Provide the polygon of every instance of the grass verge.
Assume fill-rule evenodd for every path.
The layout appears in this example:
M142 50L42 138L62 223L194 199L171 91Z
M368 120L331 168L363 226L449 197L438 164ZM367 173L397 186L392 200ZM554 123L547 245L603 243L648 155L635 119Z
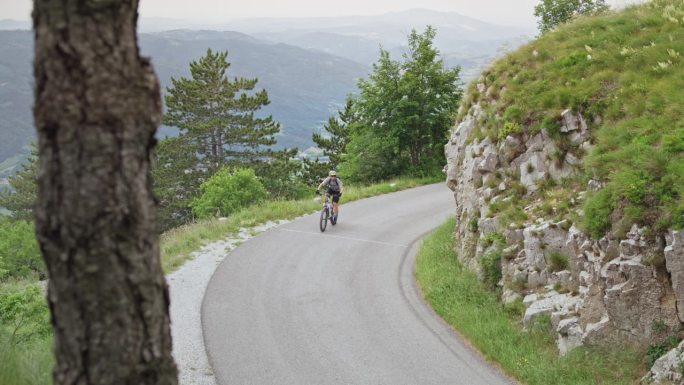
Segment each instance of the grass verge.
M162 265L165 272L169 273L177 269L190 259L190 254L207 243L222 239L244 227L249 227L275 220L290 219L319 210L321 204L311 199L303 200L271 201L249 207L234 214L224 220L212 219L200 221L176 228L164 233L161 238L161 253ZM402 178L376 184L364 186L349 186L345 188L342 204L364 198L398 191L418 186L437 182L442 179L430 178Z
M645 370L642 354L628 347L598 348L577 348L564 357L559 357L549 323L538 323L530 332L523 331L520 325L520 311L507 310L498 301L496 293L489 290L478 280L477 276L459 263L453 248L455 221L453 217L424 241L417 257L416 276L427 301L443 319L461 333L489 360L499 363L507 373L522 382L531 385L582 385L635 384Z
M0 385L41 385L52 384L52 369L54 365L54 356L52 346L52 336L46 336L28 342L20 343L13 342L10 337L3 332L0 336Z
M25 279L0 283L0 385L44 385L52 383L51 373L54 365L54 356L52 346L51 326L49 320L49 312L45 296L42 291L34 281Z

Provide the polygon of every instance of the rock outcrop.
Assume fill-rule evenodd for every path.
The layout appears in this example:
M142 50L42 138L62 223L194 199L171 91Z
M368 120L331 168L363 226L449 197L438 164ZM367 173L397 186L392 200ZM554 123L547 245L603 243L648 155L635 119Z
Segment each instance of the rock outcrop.
M542 314L547 315L556 331L559 350L563 354L579 345L631 343L645 348L665 331L680 331L684 318L684 232L671 231L664 237L649 235L647 229L634 226L619 235L610 234L600 239L593 239L578 228L573 219L581 215L581 205L586 191L600 188L600 181L591 180L587 185L577 185L582 155L591 148L590 125L581 114L566 109L558 116L559 132L552 138L544 127L533 133L526 129L497 139L486 135L485 127L489 119L497 119L477 103L472 105L454 129L445 149L447 160L447 184L454 191L457 218L456 247L460 260L473 270L481 271L479 260L486 254L493 252L492 233L506 242L500 246L503 295L502 301L509 303L522 300L526 308L523 323L529 325ZM549 185L560 191L554 199L542 198L541 190L549 191Z

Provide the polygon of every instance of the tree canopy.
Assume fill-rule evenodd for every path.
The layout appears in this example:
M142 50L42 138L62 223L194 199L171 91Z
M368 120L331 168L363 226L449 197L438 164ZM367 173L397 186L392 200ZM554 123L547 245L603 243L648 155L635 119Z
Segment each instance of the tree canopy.
M267 92L263 90L253 92L259 80L240 78L229 79L226 73L231 64L227 61L228 52L214 52L209 48L204 57L190 63L191 78L172 79L173 86L167 89L168 94L165 98L168 111L164 116L164 123L170 126L178 127L188 143L194 146L197 152L198 165L213 172L227 164L250 162L270 153L265 147L277 143L274 137L280 130L279 124L270 117L256 117L255 112L270 103Z
M338 117L331 116L328 121L323 127L324 133L320 133L314 132L311 139L316 143L318 147L324 151L324 155L329 158L329 165L331 169L336 169L341 161L341 155L346 152L346 147L349 141L351 126L355 121L354 104L354 100L350 95L346 101L344 109L338 111Z
M422 34L413 30L408 37L408 50L401 61L392 60L388 51L381 49L379 61L373 65L373 71L369 78L359 81L360 95L354 100L355 122L349 131L350 137L340 170L353 179L369 181L383 179L403 174L425 175L439 172L444 162L443 145L455 111L458 106L462 93L459 78L460 68L446 69L433 42L437 31L428 26Z
M0 207L3 207L10 211L12 219L31 221L33 220L33 210L36 202L37 188L37 150L33 148L27 162L12 176L8 177L10 189L5 191L0 191Z
M554 28L559 25L566 22L579 15L588 15L607 11L609 8L605 0L543 0L534 8L534 14L538 19L539 28L542 33Z

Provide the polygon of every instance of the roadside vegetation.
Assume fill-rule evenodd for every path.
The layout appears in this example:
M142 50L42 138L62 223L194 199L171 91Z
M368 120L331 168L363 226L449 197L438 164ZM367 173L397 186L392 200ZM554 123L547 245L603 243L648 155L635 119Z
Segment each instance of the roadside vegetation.
M620 348L576 348L564 357L559 357L549 318L541 319L528 331L524 331L520 322L524 306L519 302L505 307L498 301L499 295L478 279L476 274L460 264L453 248L455 221L453 217L425 239L417 256L416 276L426 300L439 315L477 348L489 360L500 364L507 374L528 385L627 385L636 383L645 370L644 354L627 346Z
M0 221L0 310L0 385L43 385L51 383L51 372L54 361L52 350L52 334L49 319L49 312L44 293L44 287L46 272L35 237L35 231L31 222L21 220L15 221L5 218ZM257 203L234 212L223 218L210 217L169 230L161 235L161 253L162 265L166 274L176 270L191 258L191 253L210 242L226 238L238 232L240 228L254 226L270 221L293 218L319 210L321 204L313 200L313 186L308 199L265 201ZM344 203L368 197L393 192L439 181L439 178L399 178L391 181L369 185L351 185L345 190Z
M321 203L311 198L306 199L266 201L243 209L225 218L208 218L170 230L162 234L161 245L162 266L167 273L174 271L190 258L192 252L197 250L207 243L225 238L229 235L237 233L240 228L252 227L269 221L288 220L317 211L321 208ZM425 178L400 178L385 182L366 185L351 185L346 187L343 197L343 204L359 199L398 191L440 181L443 178L427 177Z

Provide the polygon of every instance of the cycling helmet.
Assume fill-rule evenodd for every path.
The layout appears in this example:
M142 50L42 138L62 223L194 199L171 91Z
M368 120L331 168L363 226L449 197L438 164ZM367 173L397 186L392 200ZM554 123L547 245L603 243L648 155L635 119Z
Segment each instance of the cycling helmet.
M337 176L337 175L336 171L333 170L329 172L329 176Z

